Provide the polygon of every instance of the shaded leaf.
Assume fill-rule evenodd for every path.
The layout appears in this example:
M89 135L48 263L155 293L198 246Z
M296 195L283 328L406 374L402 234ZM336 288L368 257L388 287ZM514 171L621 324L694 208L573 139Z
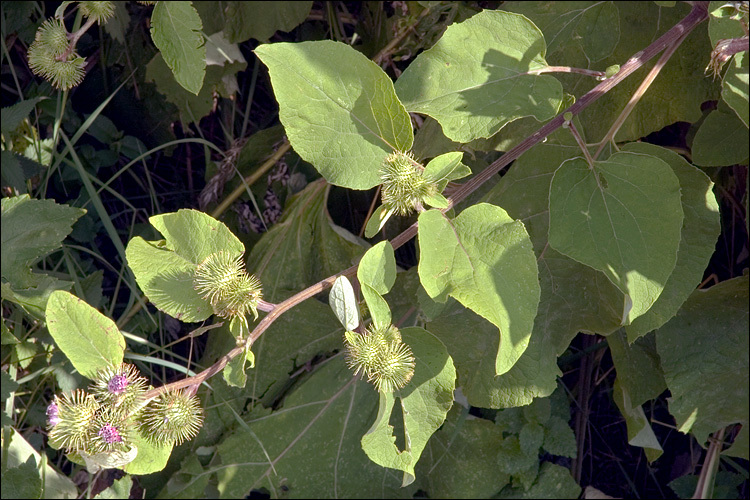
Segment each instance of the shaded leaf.
M613 2L507 2L501 7L505 10L521 14L532 20L544 34L547 45L547 53L550 58L559 52L581 51L591 63L595 63L611 55L618 43L621 35L618 9Z
M157 2L154 8L151 19L151 35L155 45L160 51L167 65L172 71L177 82L188 91L196 95L201 91L206 70L206 50L202 33L202 25L200 17L190 1L176 1L174 2Z
M655 399L667 388L663 373L660 366L660 360L656 348L654 335L650 334L639 338L630 344L621 328L607 337L607 342L610 350L617 375L617 379L621 387L627 394L631 407L638 407L650 400Z
M501 430L490 421L468 416L468 411L462 411L460 405L454 405L441 428L429 441L416 468L417 484L433 498L489 498L509 482L509 476L501 472L496 464L495 457L503 439Z
M635 318L644 314L658 298L675 266L683 219L679 181L668 164L655 157L643 154L619 152L611 156L608 160L596 162L592 170L582 158L565 161L555 172L550 187L550 218L549 241L551 247L580 262L603 272L626 296L626 305L621 324L628 324Z
M33 110L37 103L48 98L43 96L40 96L29 99L20 101L11 106L3 107L0 122L0 127L3 133L6 134L16 129L24 119L28 117L29 113Z
M490 137L508 123L524 116L534 116L539 122L551 118L556 114L562 95L562 86L554 77L547 75L529 75L529 71L546 68L544 39L539 29L523 16L506 12L486 10L463 22L451 25L433 47L422 53L410 64L396 82L397 94L409 111L426 114L438 120L446 137L459 142L467 142L480 137Z
M613 398L625 420L627 429L628 444L643 448L649 463L659 458L662 454L663 450L641 406L633 403L628 389L623 387L618 377L614 382Z
M513 220L503 209L486 203L481 203L466 209L452 221L435 209L420 213L418 235L420 252L419 273L421 282L428 294L442 302L449 294L491 322L498 328L501 339L496 361L496 374L503 374L511 368L527 347L539 301L538 271L530 240L522 222Z
M256 418L252 413L247 418L248 431L240 427L228 436L217 448L223 465L217 472L220 498L233 498L244 497L254 488L266 488L273 497L282 496L281 486L300 497L321 498L332 496L345 497L392 498L411 497L415 488L400 489L402 475L371 462L362 450L360 443L361 436L366 432L377 412L378 396L370 384L354 379L343 361L343 356L337 356L318 366L308 379L286 398L282 409L269 415L262 414ZM315 460L310 460L310 453L315 453Z
M709 433L733 423L748 424L748 417L750 382L748 355L750 349L748 333L748 275L722 282L706 290L696 290L685 303L676 316L656 332L656 344L667 384L672 396L669 401L669 411L676 418L678 430L685 433L692 432L701 445L705 443Z
M30 267L35 261L52 251L61 247L61 242L71 231L76 220L86 213L84 209L58 204L51 200L32 200L27 194L18 197L2 198L2 252L1 269L2 277L16 290L37 286L44 280L45 276L32 273Z
M259 241L253 248L248 258L248 270L260 278L264 286L264 296L270 301L280 301L305 288L354 264L357 258L364 253L363 242L332 222L326 207L329 187L322 179L308 185L305 189L288 200L282 217Z
M556 356L554 344L537 331L536 323L527 348L509 371L500 376L496 375L494 354L498 351L500 340L496 327L471 311L454 302L446 307L441 314L427 325L427 329L441 339L454 361L458 377L457 385L461 387L463 392L472 406L488 408L504 408L527 405L531 403L535 397L549 396L556 389L556 377L562 375L555 361Z
M693 160L696 165L718 167L742 162L748 158L750 150L748 143L748 127L740 119L735 112L720 103L719 108L711 112L699 127L692 144Z
M630 152L648 154L668 163L679 180L681 193L681 200L684 217L676 264L661 293L651 308L643 315L635 319L625 329L631 343L637 338L661 326L676 314L677 310L703 279L703 273L714 250L720 231L719 209L713 190L713 183L704 173L670 150L646 143L631 143L623 146L622 150Z

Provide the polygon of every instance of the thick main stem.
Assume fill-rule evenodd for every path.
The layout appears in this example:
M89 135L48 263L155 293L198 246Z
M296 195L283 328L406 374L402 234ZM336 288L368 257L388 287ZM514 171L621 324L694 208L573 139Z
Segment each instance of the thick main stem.
M683 19L645 49L632 56L614 76L600 83L574 104L490 165L475 177L458 188L449 200L449 206L445 211L465 198L502 169L563 125L567 113L578 114L666 48L672 46L708 17L707 10L708 2L694 2L690 13ZM282 314L296 305L331 287L338 276L355 276L357 265L318 282L277 305L253 330L246 341L251 344ZM198 385L220 371L235 357L244 352L244 346L238 346L230 351L213 365L195 376L171 383L149 392L148 396L153 397L163 391ZM399 248L417 234L417 223L415 223L390 241L394 249Z

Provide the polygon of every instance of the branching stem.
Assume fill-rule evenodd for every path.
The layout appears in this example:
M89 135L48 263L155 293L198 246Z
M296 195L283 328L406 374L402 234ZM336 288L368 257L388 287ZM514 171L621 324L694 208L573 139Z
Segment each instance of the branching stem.
M666 48L675 48L699 24L708 18L708 2L693 2L691 12L677 24L645 49L635 54L623 65L618 73L600 83L569 108L543 126L536 132L506 153L469 181L458 188L449 200L449 207L441 211L445 212L461 201L517 158L562 126L568 112L575 116L625 79ZM278 304L271 312L266 315L249 335L247 343L251 344L260 337L279 316L296 305L330 288L338 276L355 276L357 269L356 265L337 274L324 279ZM245 346L238 346L227 353L213 365L197 375L162 386L147 393L147 397L154 397L163 391L178 389L198 385L220 371L235 357L244 352ZM417 223L415 223L390 241L395 250L417 235ZM264 165L271 165L289 149L289 143L285 142L274 155ZM218 207L214 214L221 213L225 208ZM375 57L381 57L385 49Z

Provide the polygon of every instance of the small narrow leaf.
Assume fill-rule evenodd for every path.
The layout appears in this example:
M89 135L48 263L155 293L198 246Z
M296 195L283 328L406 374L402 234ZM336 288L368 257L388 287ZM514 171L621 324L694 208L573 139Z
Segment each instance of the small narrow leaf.
M435 193L435 194L427 196L424 201L428 205L432 207L440 209L449 207L449 202L443 195L439 193Z
M366 224L365 233L364 233L367 238L372 238L383 228L388 219L392 216L395 211L394 207L387 211L386 206L380 205L373 213Z
M372 247L365 253L360 262L357 271L357 277L360 283L368 285L382 295L386 294L390 290L394 283L396 278L396 266L394 250L389 241L382 241Z
M226 382L231 386L242 388L246 386L247 376L245 372L246 355L240 355L232 359L223 369L223 376Z
M157 2L154 8L151 20L151 33L153 41L163 56L165 61L172 71L178 83L187 90L197 95L201 90L206 69L206 50L201 32L202 26L201 20L196 10L189 1L176 1L172 2Z
M378 327L387 328L392 322L392 317L389 305L385 299L373 288L365 283L361 285L361 290L374 324Z
M90 379L94 378L99 370L122 363L125 346L125 340L114 322L80 299L67 292L55 291L50 296L47 306L46 318L49 331L57 344L81 375Z
M351 331L358 327L360 322L359 317L357 301L351 284L346 276L340 276L335 281L331 289L329 296L329 303L335 315L346 330Z

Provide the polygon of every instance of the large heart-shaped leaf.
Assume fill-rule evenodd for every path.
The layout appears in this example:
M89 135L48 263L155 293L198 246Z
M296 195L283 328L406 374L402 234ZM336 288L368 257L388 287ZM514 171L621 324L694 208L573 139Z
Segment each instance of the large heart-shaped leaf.
M508 123L524 116L532 116L541 121L552 118L557 112L562 96L562 86L554 77L547 75L535 75L528 72L548 67L545 58L546 46L541 31L522 15L499 11L484 11L461 23L450 26L434 46L417 57L397 80L395 89L408 111L423 113L433 117L440 123L446 136L455 141L466 143L480 137L490 137Z
M380 183L378 172L385 157L395 150L408 151L413 143L413 133L409 116L397 97L391 80L377 65L348 45L330 40L295 43L278 43L262 45L254 50L262 62L268 66L272 84L279 106L279 116L290 142L297 153L316 168L330 183L354 189L368 189Z
M671 167L661 159L643 154L620 152L590 168L582 158L566 161L556 170L550 186L550 214L549 243L552 248L580 262L603 272L626 296L626 304L621 324L628 324L648 310L660 295L675 266L683 219L679 182Z
M481 203L466 209L452 221L436 209L420 213L418 235L420 251L419 274L422 284L429 295L442 303L449 295L493 323L499 330L501 340L495 363L496 374L501 375L512 367L527 347L537 311L540 293L536 260L529 237L522 223L513 219L501 208L485 203Z

